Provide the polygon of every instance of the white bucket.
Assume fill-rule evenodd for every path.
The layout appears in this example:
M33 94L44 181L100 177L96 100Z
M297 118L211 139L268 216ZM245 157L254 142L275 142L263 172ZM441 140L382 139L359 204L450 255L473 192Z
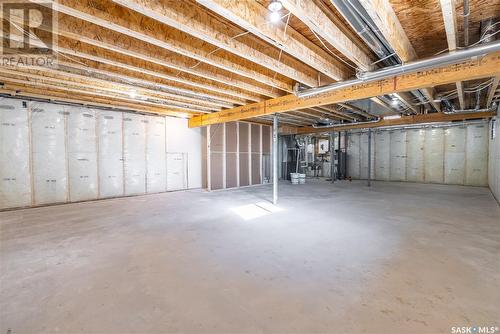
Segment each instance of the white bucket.
M306 178L306 174L299 174L299 184L305 184Z
M295 173L290 173L291 179L291 183L295 185L295 184L299 184L299 175L301 174Z

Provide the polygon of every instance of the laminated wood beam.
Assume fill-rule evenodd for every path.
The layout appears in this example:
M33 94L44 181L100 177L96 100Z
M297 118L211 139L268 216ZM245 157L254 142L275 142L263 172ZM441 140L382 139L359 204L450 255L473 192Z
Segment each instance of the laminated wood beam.
M346 79L350 76L346 66L337 61L329 54L289 26L286 26L285 22L280 21L272 24L269 23L269 10L256 1L213 0L196 0L197 2L213 11L228 20L234 23L269 43L281 49L285 52L329 77L337 81ZM284 4L286 8L287 3L285 0ZM307 3L313 3L308 0ZM296 17L296 13L292 12Z
M398 92L415 90L424 87L431 87L466 80L471 80L500 75L500 53L496 52L483 57L458 64L444 66L420 72L403 74L390 78L367 83L363 83L342 88L304 98L300 98L292 94L278 98L221 111L206 115L197 116L190 119L189 126L194 127L231 121L282 112L361 99Z
M282 82L273 76L274 72L264 69L266 73L262 73L255 69L255 64L227 53L211 53L214 47L187 34L163 25L153 19L143 16L136 12L121 7L111 2L104 0L59 0L57 7L58 11L67 15L83 20L124 35L159 47L213 66L221 69L285 91L290 91L290 84Z
M159 0L112 0L116 3L175 28L224 50L248 60L256 64L263 66L284 76L312 87L318 86L316 71L312 69L305 67L298 61L280 61L277 57L273 57L261 51L263 46L253 42L245 36L235 37L243 31L237 31L218 19L210 13L202 8L186 1L170 0L165 1Z

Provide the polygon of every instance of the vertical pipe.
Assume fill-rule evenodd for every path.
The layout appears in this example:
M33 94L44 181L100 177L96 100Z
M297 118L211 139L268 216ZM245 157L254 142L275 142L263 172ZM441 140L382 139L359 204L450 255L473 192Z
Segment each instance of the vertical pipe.
M368 130L368 167L367 184L369 188L371 185L371 148L372 150L371 143L372 131L370 127Z
M276 205L278 200L278 114L274 114L273 117L273 147L272 151L273 155L273 204Z
M330 162L331 166L330 171L331 182L334 183L335 179L335 145L334 141L335 137L335 132L332 131L330 134Z

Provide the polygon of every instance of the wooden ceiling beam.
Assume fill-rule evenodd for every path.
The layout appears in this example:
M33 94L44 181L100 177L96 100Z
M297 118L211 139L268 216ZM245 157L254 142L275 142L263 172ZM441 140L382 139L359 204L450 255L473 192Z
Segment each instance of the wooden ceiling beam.
M257 44L250 46L252 42L244 36L236 37L241 31L237 32L205 10L187 1L135 0L114 0L112 1L158 21L162 23L175 28L224 50L241 57L261 66L263 66L284 76L312 87L318 86L316 71L303 66L299 61L284 62L261 51L262 45ZM245 43L241 41L245 39Z
M139 96L174 103L180 103L189 108L198 108L204 112L221 110L220 105L207 105L207 103L193 99L187 100L178 95L167 93L157 90L152 90L128 84L118 83L73 73L58 70L48 67L30 66L28 67L20 67L16 68L12 67L9 69L4 68L2 73L13 75L24 75L39 79L48 80L55 83L78 85L89 88L111 92L120 93L127 93L134 92Z
M199 3L258 37L280 49L316 70L337 81L343 80L349 78L349 72L344 64L342 64L321 48L319 47L282 21L271 23L269 17L270 11L266 8L256 1L213 0L195 0ZM286 1L282 1L282 3L286 6Z
M418 57L393 8L389 0L359 0L367 12L391 47L403 62L407 62L418 59ZM441 109L439 103L435 102L435 95L434 88L422 87L422 92L428 101L436 110L440 111Z
M144 101L129 97L125 94L121 94L107 90L98 91L93 88L82 84L73 84L69 82L63 82L42 76L28 75L21 73L19 73L13 76L4 72L0 75L0 82L14 84L18 85L22 84L66 91L78 94L85 93L100 97L109 98L122 101L131 102L141 102L137 104L163 108L170 111L177 110L181 112L186 112L198 114L209 112L205 110L201 110L166 102L165 103L157 102Z
M254 64L226 53L211 53L213 47L184 33L162 25L153 19L142 16L138 13L121 7L107 0L59 0L57 8L60 12L136 39L196 60L221 69L282 90L289 91L290 85L275 79L272 72L264 74L256 70Z
M381 119L381 121L362 124L348 124L334 127L316 128L311 126L298 128L296 130L296 134L307 134L336 131L343 131L357 129L375 128L391 126L400 126L427 123L436 123L456 121L476 119L482 119L494 117L497 114L493 112L474 112L472 113L458 113L454 114L434 113L404 116L398 119Z
M194 127L231 121L263 115L288 111L361 99L404 91L409 91L425 87L429 87L451 83L464 80L472 80L500 75L500 52L486 55L480 59L475 59L457 64L444 66L420 72L402 74L386 79L349 86L304 98L300 98L293 94L269 100L221 111L206 115L196 116L190 119L189 126Z
M360 48L333 22L330 19L312 0L307 1L299 0L281 0L283 6L312 30L350 60L356 64L362 70L367 71L372 69L370 57Z
M493 81L490 88L489 89L487 97L486 106L488 108L490 107L496 92L498 87L499 87L500 76L497 76L493 78Z
M449 51L456 51L458 44L458 32L457 23L456 4L456 0L440 0L441 7L446 34L448 46ZM456 85L457 89L457 93L459 101L460 109L466 110L463 87L463 82L457 82Z
M88 106L95 106L104 107L121 110L127 109L134 112L143 112L174 116L189 116L190 111L180 112L176 110L169 110L166 108L158 108L150 106L146 106L138 103L132 103L118 99L114 99L109 97L103 98L84 92L78 92L77 96L75 91L55 89L49 87L39 88L33 87L29 83L25 82L21 84L9 83L0 86L0 93L4 93L13 96L17 96L30 98L46 99L50 101L55 101L80 104Z

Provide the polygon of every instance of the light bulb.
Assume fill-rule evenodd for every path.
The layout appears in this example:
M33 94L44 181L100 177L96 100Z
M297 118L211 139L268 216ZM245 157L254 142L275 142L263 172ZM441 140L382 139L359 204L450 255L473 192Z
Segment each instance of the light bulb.
M137 94L137 92L135 91L131 91L130 90L129 95L131 98L136 98Z
M280 21L281 17L279 12L271 12L270 16L270 20L272 23L276 23Z
M281 1L275 0L269 4L268 9L273 12L276 12L282 9L283 6L282 5Z

